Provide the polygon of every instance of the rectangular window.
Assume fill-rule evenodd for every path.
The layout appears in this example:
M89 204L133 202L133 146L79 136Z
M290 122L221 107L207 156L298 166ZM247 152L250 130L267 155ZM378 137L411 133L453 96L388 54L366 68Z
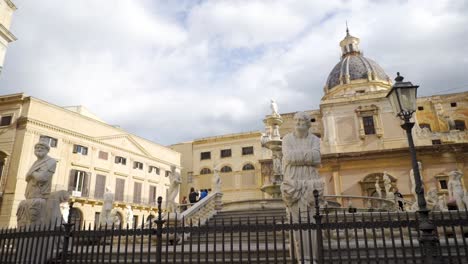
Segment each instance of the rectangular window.
M72 193L72 196L79 197L87 197L88 195L89 179L89 175L87 172L78 170L72 170L70 174L69 185L69 191L73 192Z
M364 133L367 135L375 134L374 120L373 116L365 116L364 118L363 116Z
M133 202L138 204L141 203L141 197L142 183L138 182L135 182L134 184L133 201Z
M243 147L242 150L242 155L250 155L254 154L254 150L253 146L248 146L250 147Z
M133 168L136 169L143 170L143 163L135 161L134 164Z
M201 152L201 160L204 160L211 159L211 152Z
M123 179L117 178L116 180L115 193L115 197L114 195L115 201L124 201L124 196L125 184L125 180Z
M434 139L436 140L432 140L432 145L440 145L441 144L441 140L439 139Z
M444 190L448 189L447 181L445 180L441 180L439 181L440 183L440 188L442 189L446 189Z
M100 222L100 212L95 212L95 215L94 220L95 226L98 226Z
M120 156L116 156L115 159L115 163L118 164L126 165L126 158Z
M150 185L149 188L149 203L152 204L156 204L156 193L157 187L152 185Z
M98 199L102 199L105 191L105 188L106 176L102 175L96 175L95 190L95 198Z
M104 160L108 160L108 152L100 151L99 150L98 158Z
M165 176L168 177L170 176L171 171L165 171Z
M8 116L2 116L0 120L0 126L6 126L10 125L12 121L12 117L14 116L10 115Z
M465 122L462 120L457 120L453 121L455 122L455 129L460 131L464 131L466 128Z
M56 148L57 146L58 140L56 138L48 137L50 136L41 135L40 137L40 141L45 142L50 146L48 147Z
M418 106L418 111L423 111L424 109L424 107L422 106Z
M88 148L84 146L75 144L73 147L73 153L77 153L83 155L87 155L88 153Z
M229 157L233 156L232 155L231 149L225 149L221 150L220 154L221 158Z
M149 166L149 173L154 173L158 175L160 175L160 168L158 167L153 166Z
M451 107L457 107L457 103L455 102L451 102L450 106L451 104Z

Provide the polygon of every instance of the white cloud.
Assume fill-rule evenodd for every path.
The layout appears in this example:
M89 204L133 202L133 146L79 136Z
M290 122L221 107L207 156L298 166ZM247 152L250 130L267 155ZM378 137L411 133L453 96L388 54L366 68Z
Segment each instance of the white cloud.
M340 51L338 43L344 37L345 21L348 20L352 34L361 38L361 48L366 56L377 61L392 78L400 70L410 80L421 85L420 94L429 94L455 87L468 87L468 80L464 71L468 66L468 34L467 3L451 1L289 1L285 0L185 1L175 3L171 1L89 0L78 1L26 0L17 3L19 8L14 17L11 30L18 37L18 41L10 45L0 83L2 93L24 92L59 105L84 105L103 119L139 135L166 144L219 134L262 129L262 117L269 111L268 98L276 98L281 112L288 112L318 108L328 73L339 60Z

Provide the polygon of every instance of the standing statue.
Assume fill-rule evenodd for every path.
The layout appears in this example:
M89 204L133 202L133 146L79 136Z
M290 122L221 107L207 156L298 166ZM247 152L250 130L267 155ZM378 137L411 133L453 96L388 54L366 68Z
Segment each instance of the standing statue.
M434 211L438 208L439 198L437 194L437 189L433 187L427 193L426 197L426 201L429 206L432 206L432 210Z
M379 176L376 176L376 179L375 188L378 195L378 198L382 198L382 193L381 188L379 182Z
M277 104L274 99L271 99L271 105L272 115L275 116L280 116L278 112L278 108Z
M445 194L444 194L438 197L438 203L438 207L437 205L438 210L443 211L448 211L447 200Z
M462 179L463 173L460 171L456 170L449 173L450 179L448 183L448 192L451 200L455 200L458 208L460 210L466 210L466 206L464 199L465 192L463 188Z
M418 201L416 190L416 186L415 181L413 168L412 170L411 168L410 172L411 190L412 195L413 193L414 198L414 202L411 208L412 211L416 211L419 210ZM417 161L419 171L421 176L421 182L422 180L422 166L421 162Z
M394 199L394 194L395 193L391 192L392 185L391 184L391 180L389 176L386 171L384 171L383 178L384 186L386 194L386 199Z
M132 205L127 205L126 208L126 221L127 225L129 228L133 228L135 223L132 221L134 220L133 217L134 217L133 212L131 206Z
M59 217L62 218L60 212L60 203L57 204L53 211L47 210L51 205L52 200L48 200L51 194L51 187L52 177L55 172L57 161L47 155L50 149L48 143L44 141L39 141L34 148L34 153L37 158L29 170L26 175L27 186L26 187L25 196L26 200L21 201L18 207L17 216L18 227L38 226L50 224L51 220L57 218L57 216L52 214L59 212ZM66 193L60 193L54 194L54 201L69 199ZM58 221L59 225L62 221Z
M22 227L37 228L37 227L54 225L61 226L63 218L60 208L61 203L68 201L69 197L69 193L63 190L51 192L51 186L53 174L55 173L57 161L47 155L50 149L48 142L40 140L34 147L34 153L37 159L26 174L26 183L25 200L21 201L18 206L17 213L17 226ZM44 241L38 238L25 238L24 244L30 245L26 248L18 248L16 254L19 256L18 263L31 263L46 263L48 259L52 257L52 252L46 250L43 244ZM58 239L49 246L59 249L62 247L62 240ZM34 247L37 251L31 251Z
M169 212L175 213L177 208L175 200L179 192L179 188L181 183L181 177L180 173L176 171L176 167L175 166L171 166L171 172L165 175L170 178L169 179L170 183L166 198L166 210Z
M215 165L214 167L214 171L212 183L212 188L215 193L221 192L221 185L220 170L219 165Z
M101 213L99 219L99 225L102 226L106 226L104 225L111 226L114 222L114 217L112 213L114 198L114 194L111 190L110 186L107 186L105 192L103 196L103 204Z
M66 203L62 203L60 204L60 208L63 218L64 222L67 222L68 220L69 213L70 207L68 203L69 202L64 202Z
M282 161L281 152L279 151L273 151L272 157L273 165L273 176L271 180L270 178L271 183L276 184L276 183L281 181L282 169Z
M316 189L322 197L325 185L323 180L319 175L316 167L321 163L320 142L319 138L309 132L310 122L310 118L308 114L304 112L299 112L294 115L295 131L284 136L282 145L283 157L283 181L281 185L282 198L286 205L288 213L292 215L292 221L295 223L299 222L299 212L304 220L308 216L313 219L311 210L307 216L308 208L315 208L313 192ZM310 246L313 247L313 256L317 256L316 239L316 234L313 230L311 234L311 239L308 238L309 233L305 231L294 231L294 237L293 242L295 243L296 255L298 258L298 263L313 263L311 257ZM301 244L300 237L300 232L302 232L303 239ZM309 241L313 241L311 246Z

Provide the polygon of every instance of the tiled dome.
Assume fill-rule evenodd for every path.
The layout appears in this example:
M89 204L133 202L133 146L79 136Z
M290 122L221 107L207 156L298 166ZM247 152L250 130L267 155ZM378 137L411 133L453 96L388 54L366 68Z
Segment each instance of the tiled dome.
M328 77L326 84L326 89L331 89L339 85L347 84L355 80L380 81L390 84L390 79L382 68L374 61L363 56L362 55L359 49L359 38L350 35L347 29L347 35L340 43L342 50L342 57L339 63L335 65Z

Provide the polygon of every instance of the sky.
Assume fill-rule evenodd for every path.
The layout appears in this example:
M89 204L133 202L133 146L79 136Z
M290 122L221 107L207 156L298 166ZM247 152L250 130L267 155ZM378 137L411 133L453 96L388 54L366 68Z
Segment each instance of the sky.
M3 70L0 76L0 94L24 93L60 106L82 105L109 124L118 125L125 130L164 145L217 135L262 130L262 120L270 111L269 103L271 98L275 99L281 113L318 109L328 74L341 57L339 43L344 38L347 20L351 35L361 38L360 47L365 56L376 61L393 80L398 70L408 81L421 85L417 92L421 96L468 91L468 1L460 0L383 1L291 0L178 0L89 0L71 1L49 0L13 0L18 8L13 17L10 31L19 39L9 45Z

